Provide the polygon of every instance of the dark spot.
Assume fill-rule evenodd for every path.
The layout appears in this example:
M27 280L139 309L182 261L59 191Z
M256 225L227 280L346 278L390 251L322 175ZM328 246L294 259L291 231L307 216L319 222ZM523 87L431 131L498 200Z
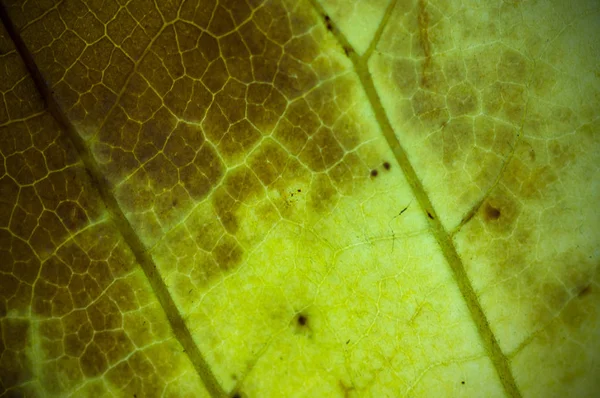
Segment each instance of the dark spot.
M232 398L241 398L241 394L239 392L235 392L232 396Z
M172 204L173 207L177 206L178 202L178 201L177 199L173 199Z
M501 215L501 213L499 209L493 206L488 203L486 203L484 207L484 218L486 221L490 221L499 219Z
M580 290L578 294L578 297L581 298L588 296L591 292L591 285L587 285Z
M461 381L461 384L464 385L465 383L465 381Z
M350 340L348 340L347 339L346 344L349 344Z
M372 169L370 173L371 177L377 177L378 173L379 172L375 169Z
M434 218L430 212L428 211L427 210L427 214L429 218L433 220Z
M331 31L332 30L332 26L330 18L328 15L324 15L326 16L324 17L327 29L327 30Z
M297 321L298 325L302 326L306 326L308 321L307 317L305 315L301 314L299 314L297 318Z
M298 194L299 193L303 191L300 189L297 190Z
M352 53L352 49L346 46L344 46L344 51L346 56L348 56Z
M391 165L390 163L386 161L386 162L383 163L383 166L385 170L389 170L391 169Z

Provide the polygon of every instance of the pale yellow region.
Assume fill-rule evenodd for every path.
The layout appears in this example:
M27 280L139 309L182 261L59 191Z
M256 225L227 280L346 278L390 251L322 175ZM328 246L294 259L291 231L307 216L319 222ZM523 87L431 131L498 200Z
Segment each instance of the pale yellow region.
M493 396L502 390L492 366L485 354L475 327L443 259L436 249L435 241L428 235L398 238L393 248L389 241L371 240L349 246L340 246L320 239L318 231L309 232L282 222L238 274L224 281L220 289L209 292L201 299L202 314L189 319L198 343L215 362L218 376L227 381L232 379L222 366L235 365L236 380L244 377L242 387L245 392L260 391L269 395L325 396L334 391L353 390L360 395L387 396L422 391L426 397L430 391L428 381L437 380L436 392L448 392L448 384L458 388L468 372L471 383L486 385ZM465 371L461 364L480 360L483 372ZM207 316L219 326L212 332L203 327L208 321ZM306 326L297 325L297 313L306 316Z
M245 393L260 392L269 396L291 395L322 396L353 390L360 394L389 394L428 390L425 384L431 379L440 380L438 392L448 391L442 384L454 383L458 389L467 374L474 385L484 385L493 397L501 388L457 287L435 241L427 231L423 213L409 195L403 177L393 177L394 184L374 183L372 191L341 200L331 214L309 228L287 221L280 221L246 258L244 264L213 287L195 296L198 300L186 318L196 342L211 364L214 372L227 391L240 387ZM479 362L483 371L464 370L470 362ZM306 317L304 326L298 323L299 315ZM408 209L399 215L408 204Z
M415 16L392 18L385 38L370 65L378 91L397 134L444 225L452 232L457 231L454 241L488 322L504 354L508 357L518 387L524 396L590 396L597 388L600 319L598 287L600 220L596 204L600 189L598 101L600 92L598 27L599 3L584 0L576 3L535 1L497 7L483 3L448 3L445 14L428 10L431 59L425 63L419 50L417 34L408 35ZM454 118L450 103L453 87L470 84L475 105L470 115ZM480 200L504 198L499 207L498 220L484 221L485 203L465 226L460 221ZM429 84L434 96L419 87L424 62L431 71ZM462 129L444 133L457 120ZM417 117L419 107L428 111ZM460 145L454 148L453 136Z
M360 55L367 50L379 26L387 8L390 0L359 0L355 1L337 0L321 0L320 3L337 28L344 34L354 51Z

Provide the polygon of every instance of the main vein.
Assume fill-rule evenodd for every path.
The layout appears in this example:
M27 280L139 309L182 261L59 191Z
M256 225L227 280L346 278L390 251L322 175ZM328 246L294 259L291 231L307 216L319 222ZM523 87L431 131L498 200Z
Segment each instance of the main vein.
M3 4L0 1L0 20L4 25L35 84L37 89L45 103L48 111L58 123L61 128L61 132L74 146L87 171L92 183L96 188L109 214L112 221L133 253L144 272L159 303L163 309L173 332L201 378L210 394L214 397L225 397L225 393L210 369L206 360L195 343L185 322L159 273L153 260L121 209L107 181L103 176L99 166L87 145L54 98L30 52L11 20Z
M495 368L505 392L512 397L522 397L513 375L508 358L504 355L484 313L477 296L470 282L462 261L456 250L451 236L442 224L424 188L395 133L382 104L368 67L369 60L376 47L396 4L397 0L391 0L382 20L367 51L361 56L356 53L343 33L330 21L328 22L332 27L331 31L343 48L353 50L347 52L367 96L383 134L404 174L419 205L427 214L427 218L432 232L451 270L480 336L484 347ZM321 15L326 15L325 11L316 0L310 0L313 6Z

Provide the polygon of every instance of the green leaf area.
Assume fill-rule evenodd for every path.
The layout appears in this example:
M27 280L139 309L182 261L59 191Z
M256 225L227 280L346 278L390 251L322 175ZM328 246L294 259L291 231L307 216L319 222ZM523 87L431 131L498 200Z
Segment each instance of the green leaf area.
M600 389L600 3L596 0L164 0L2 0L0 39L0 397L593 397Z

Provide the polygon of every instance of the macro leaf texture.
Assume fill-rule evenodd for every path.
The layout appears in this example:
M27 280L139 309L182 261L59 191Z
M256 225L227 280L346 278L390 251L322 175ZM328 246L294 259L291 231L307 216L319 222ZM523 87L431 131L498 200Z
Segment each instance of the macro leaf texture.
M445 397L593 397L600 393L600 4L597 0L355 0L0 0L0 397Z

